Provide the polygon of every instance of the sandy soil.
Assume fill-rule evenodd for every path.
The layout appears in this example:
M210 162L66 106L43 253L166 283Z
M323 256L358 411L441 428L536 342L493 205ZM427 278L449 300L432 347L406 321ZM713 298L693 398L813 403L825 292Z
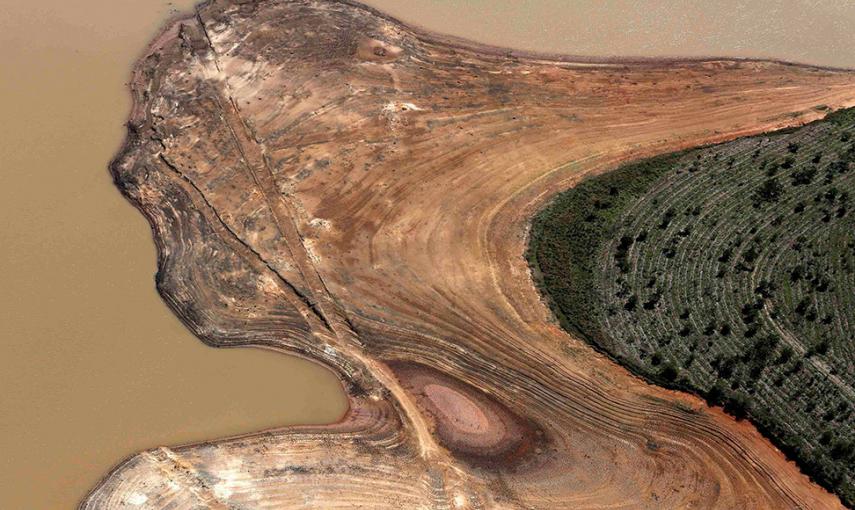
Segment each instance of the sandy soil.
M343 422L329 427L295 428L138 454L110 473L83 504L82 508L300 508L723 508L840 508L839 500L813 484L748 424L737 422L695 398L646 385L558 328L534 288L523 256L529 219L552 195L592 173L605 171L626 160L817 119L826 109L855 105L855 74L763 61L575 62L445 41L348 2L216 2L202 6L196 17L174 22L139 63L132 87L136 99L128 142L112 168L119 186L152 222L160 253L158 287L171 309L203 340L214 345L258 344L310 356L338 371L351 397L351 411Z

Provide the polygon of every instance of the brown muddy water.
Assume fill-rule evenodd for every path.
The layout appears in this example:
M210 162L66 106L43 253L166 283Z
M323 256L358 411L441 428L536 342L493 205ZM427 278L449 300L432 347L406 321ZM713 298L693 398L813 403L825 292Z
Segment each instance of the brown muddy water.
M72 509L113 465L138 450L244 433L288 424L333 422L347 409L342 389L332 373L306 360L255 349L218 350L204 346L184 328L161 301L154 288L155 252L147 222L114 188L106 167L121 141L131 101L125 85L132 63L174 8L190 8L191 0L171 5L162 0L102 0L48 1L0 0L0 259L0 510Z
M190 8L193 0L111 0L43 1L0 0L0 258L0 509L70 509L118 460L141 449L208 439L290 424L332 422L347 408L344 396L333 374L306 361L259 350L214 350L192 337L162 303L154 290L155 253L146 222L113 188L105 166L120 144L130 99L125 87L133 60L173 10ZM556 0L526 1L372 0L368 3L404 20L440 32L506 47L581 55L680 56L727 55L779 58L822 65L855 67L855 3L850 0L801 1L741 0L698 1Z
M363 0L368 4L400 19L432 30L489 44L539 52L597 56L683 57L722 56L774 58L826 66L855 67L855 1L851 0Z

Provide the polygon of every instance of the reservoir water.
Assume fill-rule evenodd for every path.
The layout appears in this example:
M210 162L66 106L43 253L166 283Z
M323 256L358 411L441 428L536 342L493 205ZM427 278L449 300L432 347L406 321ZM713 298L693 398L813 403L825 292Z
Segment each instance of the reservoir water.
M135 0L0 1L0 265L0 509L70 509L117 462L136 451L160 445L173 445L298 423L334 422L347 408L338 380L329 372L305 360L253 349L219 350L208 348L189 334L158 298L154 288L155 254L147 223L115 190L105 167L123 138L130 97L125 86L133 61L173 11L190 9L193 1ZM614 0L470 0L370 0L371 5L426 28L495 45L578 55L685 56L722 55L771 57L824 65L855 67L855 3L850 0L803 1L737 0L675 2Z
M478 0L366 0L368 4L397 18L432 30L488 44L539 52L606 57L615 56L658 57L678 56L687 57L724 56L772 58L824 66L855 67L855 32L851 28L855 22L855 2L848 0Z
M191 1L169 4L161 0L92 0L27 2L20 0L0 0L0 243L0 509L72 509L110 468L127 456L142 449L222 437L296 423L335 422L347 408L343 392L334 374L309 361L256 349L211 349L192 336L164 305L154 289L155 251L147 221L115 190L106 167L122 140L131 99L125 85L132 63L173 9L189 9Z

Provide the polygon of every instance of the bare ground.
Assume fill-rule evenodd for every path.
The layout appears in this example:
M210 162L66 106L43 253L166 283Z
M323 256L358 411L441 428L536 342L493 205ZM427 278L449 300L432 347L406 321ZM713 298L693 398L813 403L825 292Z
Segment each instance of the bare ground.
M196 16L174 21L137 64L132 88L135 100L127 143L112 167L118 185L151 221L159 251L158 289L175 312L200 338L213 345L261 345L310 357L337 371L348 391L352 408L341 423L324 427L300 427L141 453L118 465L88 497L80 508L503 508L840 508L839 500L808 480L748 424L735 421L696 398L649 386L557 328L534 287L523 256L529 219L554 193L626 160L810 121L829 108L855 105L855 73L770 62L729 60L616 62L571 61L444 41L354 4L323 1L204 3Z

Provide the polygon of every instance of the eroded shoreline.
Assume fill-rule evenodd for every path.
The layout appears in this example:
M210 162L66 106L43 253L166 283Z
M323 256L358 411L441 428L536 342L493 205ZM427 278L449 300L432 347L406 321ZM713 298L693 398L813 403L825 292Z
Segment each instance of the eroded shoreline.
M132 129L135 137L112 166L118 183L152 222L158 241L164 298L194 332L212 343L235 345L238 331L253 342L302 353L335 368L348 384L352 413L337 426L285 431L135 456L105 478L82 507L120 504L140 482L160 480L146 500L197 498L216 504L218 485L232 483L228 476L209 481L180 477L174 466L206 465L207 473L229 459L259 478L306 475L289 497L324 493L349 482L380 483L358 473L380 455L406 478L428 475L447 490L459 489L474 507L587 501L592 507L599 498L647 498L632 479L605 495L575 485L569 493L530 493L543 469L572 478L579 476L570 460L585 448L624 458L625 465L655 463L660 451L611 450L606 446L625 433L601 420L607 418L632 428L645 413L666 416L654 428L678 458L681 446L668 440L675 431L668 420L687 426L669 405L644 402L654 395L667 403L674 395L628 382L638 397L619 389L628 377L551 326L520 261L527 214L543 200L587 172L607 169L618 159L809 121L817 104L851 105L855 92L850 74L763 61L645 63L604 70L486 55L418 37L404 26L353 5L310 2L304 13L288 11L294 4L245 4L226 14L230 6L216 2L201 6L198 16L178 20L158 38L159 62L138 64ZM495 493L492 469L460 467L453 451L419 415L425 410L391 379L387 366L391 360L425 363L496 398L499 403L535 421L564 424L544 432L550 443L521 468L505 492ZM643 145L632 147L632 133L597 152L548 140L537 160L523 146L544 144L544 132L583 133L590 141L616 119L586 125L593 113L621 104L637 117L646 115L619 100L627 93L646 108L655 108L660 84L676 66L699 82L721 74L721 92L683 93L710 106L758 82L739 78L739 70L800 83L791 97L774 86L754 104L746 112L731 113L719 103L721 114L696 127L671 110L675 127L636 131ZM705 409L702 426L680 436L680 444L697 443L692 455L707 451L708 426L738 442L740 454L707 461L750 472L758 484L713 495L704 483L668 496L671 505L695 496L714 505L806 501L833 508L834 500L809 483L755 434ZM249 67L234 85L227 76L250 63L230 41L240 23L276 25L282 15L314 20L315 34L290 50L312 57L265 54L265 67L297 69L295 78ZM411 193L426 193L412 178L444 180L438 161L411 178L394 176L400 150L419 162L452 157L447 177L483 199L474 203L450 190L447 198L426 202ZM193 146L203 140L169 127L174 118L202 125L224 152L217 160L242 169L219 179L233 182L223 190L205 175L218 171ZM297 103L272 113L246 100L275 90L300 91L329 99L310 113ZM348 179L359 161L381 170L379 178L329 190L321 172L292 170L307 152L309 161ZM444 204L425 209L454 219L461 210L451 197L470 205L495 203L481 212L492 234L454 221L431 225L414 204ZM401 50L402 58L351 63L351 47L364 36ZM313 455L324 437L355 469L327 478ZM191 270L176 257L234 272L239 298L220 281ZM257 450L262 444L311 467L277 472ZM367 153L344 127L355 118L361 130L373 134L383 157ZM454 144L469 143L467 129L486 139L458 156L430 144L434 137ZM182 104L199 93L226 125ZM468 83L469 93L430 73L416 80L424 68L413 62L431 62L435 71ZM509 178L516 188L485 184L475 170ZM376 116L390 98L419 107ZM427 495L396 485L398 501L418 502ZM151 117L152 96L166 98L170 114ZM683 473L668 473L650 486L676 488ZM252 201L251 228L232 220ZM244 303L252 304L255 324L247 336ZM283 124L304 131L290 137L269 127ZM296 145L299 153L275 160L269 155ZM440 290L431 290L417 274L436 276ZM265 240L255 228L276 224L277 232ZM220 309L229 320L212 322L210 306ZM376 196L386 196L392 202L363 209ZM374 495L338 494L352 504ZM605 391L589 385L606 370ZM600 79L619 80L614 90L597 87ZM490 123L478 122L490 108L500 113ZM436 253L434 238L442 239L449 254ZM344 73L354 84L319 76ZM513 275L510 288L496 279L499 273ZM623 121L621 127L646 126L645 120ZM541 105L550 104L568 114L555 116ZM260 488L240 497L271 497ZM494 148L497 141L513 149L510 156ZM628 411L612 411L614 394ZM484 239L470 253L465 239ZM636 83L618 77L623 73L639 73ZM332 140L318 134L317 126L336 134ZM337 208L351 212L351 223L340 218ZM204 258L227 249L224 261ZM333 226L327 229L313 226L315 218ZM443 89L456 92L460 99L441 96ZM328 107L351 100L346 111ZM160 478L172 471L181 481ZM474 271L459 271L464 259ZM771 469L780 480L763 479ZM593 456L586 463L606 468ZM213 251L197 249L216 241ZM187 292L207 298L186 300Z

